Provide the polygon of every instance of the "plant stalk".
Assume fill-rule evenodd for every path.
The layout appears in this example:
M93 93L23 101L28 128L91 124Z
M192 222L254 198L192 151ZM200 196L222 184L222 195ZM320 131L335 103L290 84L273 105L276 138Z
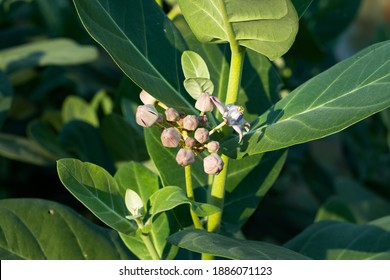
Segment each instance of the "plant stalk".
M229 40L231 52L231 57L228 86L225 104L233 104L237 102L240 88L243 65L245 52L245 48L240 46L235 38L235 35L231 24L228 18L226 8L223 12L224 21ZM210 232L218 232L220 227L223 209L227 177L228 173L227 173L229 162L229 158L222 154L222 159L224 163L224 167L220 174L218 174L215 178L211 188L211 192L210 203L220 208L220 211L210 216L208 220L207 229ZM204 254L203 259L213 259L213 256L205 255ZM225 8L224 3L221 6Z
M189 165L185 166L185 172L186 190L187 196L190 200L194 200L194 196L192 182L191 171L191 167L192 166ZM191 205L190 210L190 214L192 218L193 222L194 225L196 229L204 229L199 219L199 218L193 210Z
M147 249L149 253L153 260L160 260L161 258L159 255L149 234L141 232L141 237L141 238ZM140 218L135 219L135 220L138 226L141 230L142 231L143 226L144 226Z

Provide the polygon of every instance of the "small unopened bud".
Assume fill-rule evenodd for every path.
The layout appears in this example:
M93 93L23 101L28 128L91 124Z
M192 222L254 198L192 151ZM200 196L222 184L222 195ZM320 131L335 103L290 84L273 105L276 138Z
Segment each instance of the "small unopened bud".
M178 153L177 152L176 160L178 164L182 166L186 166L191 164L193 163L195 159L194 160L194 155L192 151L193 150L183 149L184 148L180 149Z
M158 101L156 99L144 90L143 89L139 95L140 100L144 103L142 104L149 105L156 105L154 104Z
M146 127L150 127L158 121L159 117L159 115L157 111L154 106L150 105L141 105L137 107L136 114L136 122L141 126Z
M207 141L208 141L209 137L209 131L207 129L203 128L199 128L195 130L194 137L198 142L202 144L203 143Z
M214 105L210 98L210 95L207 93L202 93L198 98L195 104L195 108L202 112L211 112L213 109Z
M165 112L166 120L170 122L174 122L178 120L179 118L179 113L173 108L168 108Z
M220 146L219 143L220 142L214 141L209 141L211 142L207 143L207 148L210 153L214 153L218 151Z
M197 116L193 115L187 115L183 120L183 128L190 131L194 131L198 126L199 122Z
M205 126L207 124L208 120L207 116L205 115L201 115L203 116L198 116L199 126Z
M164 129L161 135L161 141L164 147L177 147L180 141L181 137L180 133L175 129L175 128L172 127Z
M185 141L185 143L186 147L191 148L193 148L196 144L196 140L194 138L190 137L188 137Z
M204 169L205 173L210 174L214 174L214 175L218 174L222 171L224 164L221 158L218 154L214 153L208 156L203 159Z

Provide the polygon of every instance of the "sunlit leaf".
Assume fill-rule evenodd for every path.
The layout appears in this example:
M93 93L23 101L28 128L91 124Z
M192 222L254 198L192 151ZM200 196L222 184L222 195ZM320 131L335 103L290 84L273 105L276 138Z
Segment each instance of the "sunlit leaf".
M124 202L124 198L120 193L118 185L112 176L104 169L96 165L89 163L85 163L75 159L61 159L57 161L57 169L59 177L64 186L91 211L101 220L109 226L118 231L127 234L134 232L136 228L135 224L124 218L129 214Z
M315 77L302 85L276 104L269 110L252 123L252 130L244 136L242 143L237 148L237 138L235 137L223 143L222 151L232 157L240 157L271 151L321 138L340 131L365 118L390 106L390 42L386 41L372 46Z
M37 199L7 199L0 201L0 229L2 233L0 240L0 259L17 259L36 260L40 259L59 260L77 260L128 259L133 257L121 241L115 231L95 225L71 209L55 202L48 201Z
M141 164L136 162L130 162L120 166L114 177L119 187L122 196L128 188L136 192L141 197L144 206L151 207L148 203L149 199L159 188L159 177ZM177 252L177 247L173 246L165 240L167 237L177 230L177 225L171 217L165 213L163 213L154 219L149 233L156 247L158 253L164 259L173 259ZM152 259L152 257L147 249L140 236L132 234L128 235L120 233L120 236L128 248L140 259Z
M268 1L244 0L240 1L228 0L214 0L210 1L186 0L178 0L182 12L186 20L199 41L204 42L213 42L217 43L226 42L237 42L242 46L246 47L262 54L272 59L279 57L285 53L291 46L294 40L298 30L298 17L294 7L290 0L278 0Z
M7 71L14 71L23 68L39 66L55 65L59 65L63 66L68 65L72 65L91 62L99 56L96 48L92 46L81 46L72 40L64 38L55 38L57 39L43 40L1 50L0 51L0 70Z

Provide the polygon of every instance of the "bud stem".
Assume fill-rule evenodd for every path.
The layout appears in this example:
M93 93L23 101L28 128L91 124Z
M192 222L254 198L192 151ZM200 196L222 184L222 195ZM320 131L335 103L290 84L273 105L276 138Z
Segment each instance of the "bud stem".
M194 196L192 182L191 171L191 167L192 166L189 165L185 166L185 175L186 187L187 197L192 200L194 200ZM199 218L193 210L191 205L190 210L190 212L194 225L196 229L204 229L199 219Z
M222 122L211 130L210 129L209 135L213 134L215 131L221 128L225 125L226 125L226 121L224 121Z

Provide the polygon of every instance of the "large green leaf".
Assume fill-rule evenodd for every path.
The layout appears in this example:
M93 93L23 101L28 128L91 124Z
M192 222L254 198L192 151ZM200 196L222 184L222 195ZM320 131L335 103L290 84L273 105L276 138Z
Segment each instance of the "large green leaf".
M115 231L98 226L87 220L71 209L54 202L37 199L8 199L0 201L0 229L1 233L0 242L0 259L24 259L35 260L39 259L66 260L74 259L78 260L121 259L126 259L133 258L121 241Z
M125 74L139 86L164 103L179 110L187 111L191 106L182 95L183 91L182 86L183 79L180 63L181 51L185 49L184 43L179 32L157 4L152 0L118 0L114 1L106 0L74 0L77 11L86 29L95 40L104 47Z
M7 80L7 76L0 72L0 128L1 128L6 118L9 109L10 109L12 101L13 91L12 86L8 79Z
M298 17L294 7L290 0L275 0L271 1L263 0L244 0L240 1L228 0L214 0L210 1L198 0L178 0L181 9L186 20L199 41L204 42L216 42L216 43L237 41L242 46L246 47L262 54L272 59L279 57L285 53L291 46L294 40L298 30Z
M357 259L363 260L372 259L390 259L390 216L387 216L365 225L358 225L349 223L333 221L323 221L314 224L307 228L300 234L286 244L286 247L306 255L314 259L342 259L346 260Z
M240 160L230 159L228 167L228 174L223 215L223 222L228 224L236 230L238 229L246 222L256 209L260 201L265 195L278 177L286 159L287 155L287 150L278 150L280 151L271 152L244 158Z
M85 163L75 159L61 159L57 161L57 169L60 180L68 190L90 210L101 220L109 226L118 231L127 234L134 232L136 229L136 225L125 217L129 214L125 205L124 198L121 194L117 183L111 175L104 169L96 165L89 163Z
M30 43L23 45L6 49L0 51L0 70L7 71L13 71L21 68L52 65L72 65L90 62L94 60L99 56L96 48L92 46L81 46L72 40L64 38L58 38L56 39L44 40Z
M180 247L196 252L209 254L231 259L252 260L296 260L309 259L303 255L282 247L267 243L236 239L217 234L199 230L183 230L169 237L168 241Z
M390 42L386 41L372 46L315 77L302 85L276 104L268 111L257 119L252 125L251 131L245 135L241 144L237 148L237 138L234 137L223 143L222 151L232 157L240 157L271 151L321 138L339 131L365 118L390 106Z

